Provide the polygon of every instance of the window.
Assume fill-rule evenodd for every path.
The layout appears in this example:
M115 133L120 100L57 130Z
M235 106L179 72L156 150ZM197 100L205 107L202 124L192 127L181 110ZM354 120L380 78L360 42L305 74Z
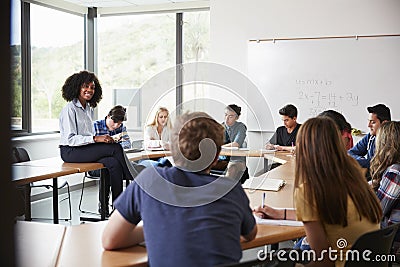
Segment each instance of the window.
M22 130L22 79L21 56L21 7L20 0L11 0L11 45L11 71L12 79L11 83L12 87L12 100L11 104L12 108L11 113L11 130Z
M198 62L203 61L208 61L209 57L210 31L209 27L210 23L209 11L201 11L197 12L187 12L183 14L183 63ZM215 98L210 96L219 90L219 88L214 86L210 86L204 83L194 83L189 85L184 85L182 90L183 98L183 110L193 110L210 112L211 111L219 112L213 108L215 103L211 103L209 100Z
M175 108L175 97L174 93L162 96L154 91L141 89L144 84L155 75L167 69L175 66L175 51L176 47L175 28L175 13L165 13L161 14L151 14L99 17L98 22L98 65L99 73L98 77L102 85L103 91L103 98L99 105L98 117L101 118L106 115L111 107L117 104L121 104L127 107L128 117L127 126L128 130L133 130L142 131L147 121L147 117L154 102L158 102L158 105L166 106L170 110ZM140 95L132 95L128 101L117 103L111 101L119 98L112 94L118 93L122 95L122 90L129 90ZM134 99L141 99L141 104L139 107ZM138 117L138 111L140 120L130 120ZM166 88L161 92L165 92L170 88Z
M176 106L176 92L175 88L176 72L176 50L183 46L183 58L184 62L208 60L209 34L209 11L194 11L183 13L184 20L183 29L183 44L176 44L176 13L163 13L98 16L94 24L98 39L94 41L96 51L88 51L96 56L93 62L85 62L85 37L85 16L66 12L38 4L17 0L12 0L12 36L11 40L12 58L12 83L13 87L12 110L12 129L14 133L42 133L58 131L59 114L66 103L61 94L61 89L68 75L93 65L103 89L103 98L97 109L98 118L105 116L113 105L121 104L127 107L128 115L127 128L131 131L142 131L144 126L159 106L165 106L173 113ZM168 88L161 82L156 88L156 92L143 86L161 73L167 73L169 78ZM204 95L206 89L198 87L185 95L191 99Z
M58 120L62 108L66 103L61 94L61 89L64 83L65 79L73 73L84 69L84 20L83 16L79 16L32 4L31 5L31 95L31 100L32 132L38 132L59 131Z

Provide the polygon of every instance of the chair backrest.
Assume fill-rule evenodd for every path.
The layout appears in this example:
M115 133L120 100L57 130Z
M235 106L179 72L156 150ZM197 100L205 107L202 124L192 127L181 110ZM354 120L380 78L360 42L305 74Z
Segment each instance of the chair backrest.
M385 258L388 259L388 256L393 258L395 254L391 255L391 250L395 236L399 227L399 224L394 224L384 228L370 232L366 233L358 238L351 248L352 252L351 255L357 255L353 253L355 250L359 252L359 257L349 255L347 258L346 267L367 266L372 266L376 267L385 266L391 266L389 260L381 261ZM363 252L367 257L363 256Z
M13 147L12 150L12 163L14 163L30 161L30 158L28 153L26 149L21 147Z

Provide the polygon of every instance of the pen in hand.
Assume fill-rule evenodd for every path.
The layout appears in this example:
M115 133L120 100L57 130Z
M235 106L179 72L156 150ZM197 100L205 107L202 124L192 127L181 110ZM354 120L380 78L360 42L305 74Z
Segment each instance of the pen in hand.
M261 208L263 208L265 203L265 199L266 193L264 192L262 197Z

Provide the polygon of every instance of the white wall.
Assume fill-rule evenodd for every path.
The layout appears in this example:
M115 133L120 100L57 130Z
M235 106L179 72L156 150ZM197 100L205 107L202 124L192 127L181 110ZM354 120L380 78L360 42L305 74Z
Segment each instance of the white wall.
M247 75L247 48L248 40L253 39L276 38L333 36L379 34L400 34L400 1L396 0L334 0L321 1L311 0L215 0L210 0L210 30L211 38L210 61L229 66ZM255 143L253 138L262 138L267 139L271 133L265 133L249 132L249 143Z

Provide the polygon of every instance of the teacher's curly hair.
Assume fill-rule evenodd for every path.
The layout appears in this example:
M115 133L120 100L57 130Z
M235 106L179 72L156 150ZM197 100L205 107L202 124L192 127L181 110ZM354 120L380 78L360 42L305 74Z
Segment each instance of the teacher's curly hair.
M67 78L62 88L62 97L67 101L71 101L79 96L82 86L87 85L92 82L95 84L95 88L93 97L88 102L91 107L95 108L102 98L102 89L97 77L94 73L85 70L77 73L72 74L71 76Z

